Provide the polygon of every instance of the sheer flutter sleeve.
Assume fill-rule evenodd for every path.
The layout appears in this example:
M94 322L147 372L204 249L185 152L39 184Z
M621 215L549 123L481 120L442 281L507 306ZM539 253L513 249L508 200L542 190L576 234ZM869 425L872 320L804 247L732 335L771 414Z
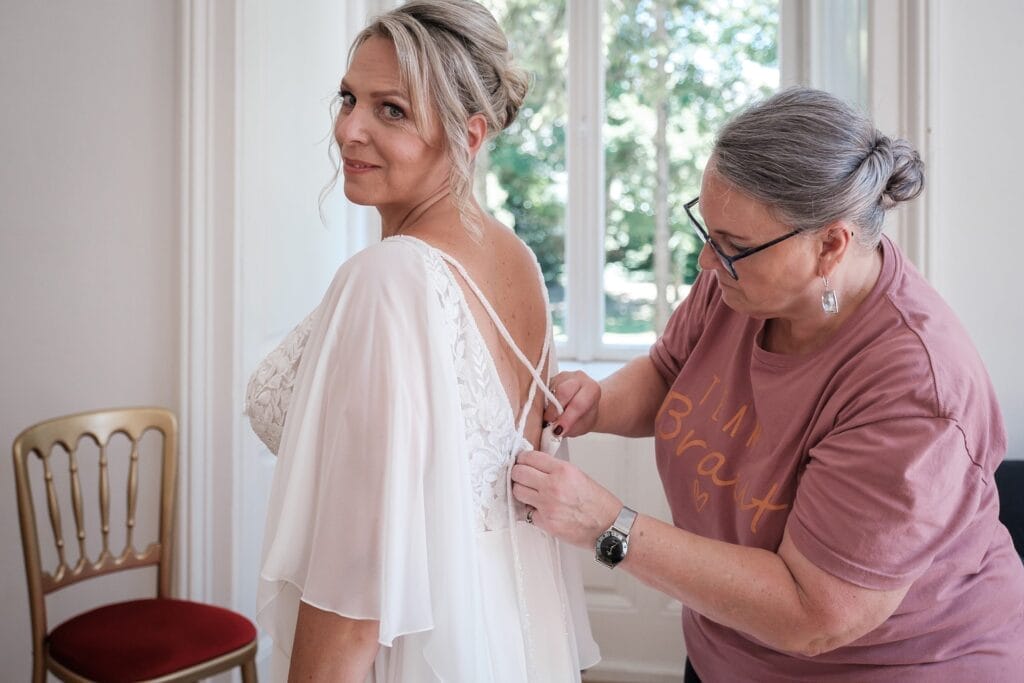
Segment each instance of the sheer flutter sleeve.
M342 616L380 621L379 642L389 647L400 637L418 637L423 655L443 680L487 680L471 648L481 599L473 578L476 553L469 496L466 449L451 346L453 332L434 293L421 249L407 241L393 240L376 244L349 260L338 272L320 307L321 315L306 344L284 430L270 498L258 595L258 621L275 640L275 646L290 655L299 600Z

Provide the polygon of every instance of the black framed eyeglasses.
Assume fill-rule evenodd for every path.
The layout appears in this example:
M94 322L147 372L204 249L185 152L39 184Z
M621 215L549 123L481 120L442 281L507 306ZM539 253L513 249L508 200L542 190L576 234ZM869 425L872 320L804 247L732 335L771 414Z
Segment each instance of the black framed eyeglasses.
M742 250L733 255L726 254L721 248L710 236L707 230L693 214L692 209L699 201L699 196L685 204L684 208L695 231L702 241L710 245L732 278L737 281L739 278L734 266L735 262L748 257L775 245L798 234L800 230L794 230L782 236L760 245Z

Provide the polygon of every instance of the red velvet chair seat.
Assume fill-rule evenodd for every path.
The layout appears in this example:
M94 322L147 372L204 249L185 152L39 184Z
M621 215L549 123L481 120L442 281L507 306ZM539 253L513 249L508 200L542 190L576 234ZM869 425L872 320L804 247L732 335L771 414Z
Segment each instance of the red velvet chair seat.
M210 605L171 599L144 599L103 606L70 619L53 630L48 639L51 656L66 667L85 677L105 683L125 683L150 679L178 671L212 659L242 647L255 639L257 630L248 619L234 612Z

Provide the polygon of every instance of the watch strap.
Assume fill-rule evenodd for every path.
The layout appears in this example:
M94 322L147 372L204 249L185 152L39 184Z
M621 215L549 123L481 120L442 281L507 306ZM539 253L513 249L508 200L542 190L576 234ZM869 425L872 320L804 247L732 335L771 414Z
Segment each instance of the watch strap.
M624 505L610 528L628 537L630 531L638 516L636 511Z

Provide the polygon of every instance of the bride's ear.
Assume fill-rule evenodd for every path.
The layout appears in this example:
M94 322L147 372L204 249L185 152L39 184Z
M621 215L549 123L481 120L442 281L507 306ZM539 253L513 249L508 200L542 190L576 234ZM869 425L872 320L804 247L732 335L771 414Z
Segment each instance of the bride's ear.
M481 114L474 114L467 122L467 139L470 159L475 157L486 138L487 132L487 125L485 117Z

